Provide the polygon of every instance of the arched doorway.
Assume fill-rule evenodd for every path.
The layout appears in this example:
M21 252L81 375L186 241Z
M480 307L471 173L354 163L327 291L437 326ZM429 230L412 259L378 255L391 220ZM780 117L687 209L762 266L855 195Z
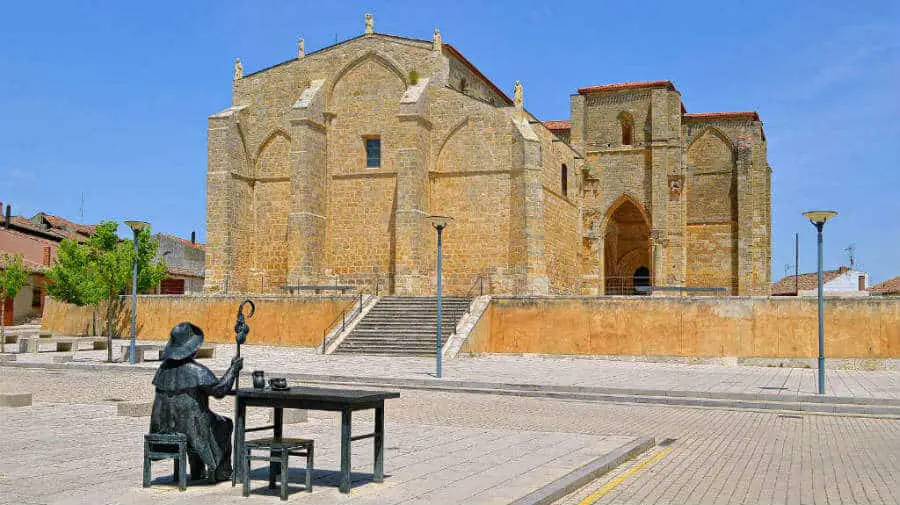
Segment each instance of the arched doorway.
M645 213L633 199L623 196L611 209L606 222L604 241L604 275L605 293L609 295L631 295L636 293L635 286L648 286L652 284L650 272L650 253L649 224Z
M640 288L646 288L650 286L650 270L645 266L640 266L635 271L632 277L632 283L634 287L635 294L642 295L649 294L649 292Z

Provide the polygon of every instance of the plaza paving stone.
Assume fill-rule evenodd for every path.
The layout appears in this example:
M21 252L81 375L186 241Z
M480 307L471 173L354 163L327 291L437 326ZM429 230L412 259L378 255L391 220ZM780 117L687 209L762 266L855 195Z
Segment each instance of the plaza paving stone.
M438 430L425 426L391 421L386 424L386 483L371 484L372 449L370 440L353 443L354 487L349 497L337 492L339 461L339 423L336 416L313 418L309 423L285 426L285 435L316 439L316 466L312 495L302 491L304 461L295 462L296 469L291 472L293 501L312 504L343 502L391 504L438 503L508 503L619 447L634 441L634 437L589 435L574 433L524 431L490 428L444 427ZM0 504L135 503L272 503L276 498L266 488L266 472L258 462L253 474L251 501L246 500L228 483L190 486L186 493L178 493L171 484L171 462L154 463L155 488L143 489L140 485L142 436L147 430L148 418L118 418L110 405L43 403L31 407L5 410L0 425L0 478L4 491ZM354 418L355 433L371 431L372 415ZM266 416L257 409L250 420L251 425L265 424Z
M471 382L530 385L592 387L623 390L656 390L662 392L689 392L698 397L735 394L775 396L786 399L795 399L799 395L815 395L817 386L816 369L751 366L725 366L714 364L697 364L614 361L584 357L481 355L476 357L461 357L443 362L443 384ZM340 376L358 379L399 379L422 380L433 379L435 358L334 355L324 356L316 354L309 348L244 345L242 349L246 370L262 369L270 373L292 373L326 376ZM830 370L826 371L827 395L854 398L900 400L900 371ZM202 361L214 369L225 369L234 353L234 345L219 344L214 358ZM80 351L75 354L74 363L99 363L106 359L106 351ZM53 353L18 354L18 362L51 362ZM159 363L147 362L137 366L155 368Z
M808 503L849 504L900 504L900 421L895 420L678 407L637 404L614 404L540 398L408 390L386 408L389 450L385 468L396 477L401 473L396 451L418 452L431 441L452 438L457 434L497 433L514 438L517 433L559 433L564 441L570 435L673 438L672 451L658 462L627 478L597 502L603 504L694 504L727 503L793 504ZM148 375L109 370L53 370L0 367L0 390L26 390L34 394L35 407L0 410L0 499L12 503L47 503L29 499L22 478L37 486L57 486L53 497L63 503L101 503L109 483L132 487L126 503L173 503L190 495L196 503L277 503L277 497L259 494L241 502L230 486L193 489L187 496L162 486L149 492L139 489L140 434L146 429L147 418L110 418L117 400L139 401L153 397ZM83 460L72 456L64 443L49 448L34 444L48 433L57 433L60 440L85 434L98 442L90 448L125 448L122 453ZM329 437L336 437L338 422L333 415L313 412L309 426L321 431L323 451ZM308 498L300 492L291 496L292 503L341 503L348 499L325 487ZM629 468L628 462L612 473L558 503L572 505ZM351 503L384 503L366 485L355 488ZM31 447L46 457L38 468L23 459ZM59 415L24 415L25 409L58 408ZM481 471L474 479L489 486L498 478L490 471ZM364 442L357 448L362 472L370 452ZM428 436L400 443L404 428ZM213 403L220 412L231 412L232 404L227 400ZM14 437L8 435L23 424L35 425ZM384 493L393 493L391 478L386 480ZM304 425L293 425L288 429L303 432ZM421 482L423 489L431 487L426 480ZM260 413L254 422L265 420ZM80 415L66 415L70 409Z

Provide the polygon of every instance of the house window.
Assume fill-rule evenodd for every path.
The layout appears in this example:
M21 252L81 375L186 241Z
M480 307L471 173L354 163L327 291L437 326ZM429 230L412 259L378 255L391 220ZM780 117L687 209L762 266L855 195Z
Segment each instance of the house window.
M622 145L633 145L633 118L628 112L623 112L619 115L619 119L621 127L621 141Z
M460 92L465 93L467 90L467 81L465 78L461 78L459 88L460 88Z
M372 137L370 138L365 138L366 160L366 168L377 168L381 166L381 145L379 137Z
M563 196L567 196L567 192L568 172L566 164L562 164L561 169L561 191Z

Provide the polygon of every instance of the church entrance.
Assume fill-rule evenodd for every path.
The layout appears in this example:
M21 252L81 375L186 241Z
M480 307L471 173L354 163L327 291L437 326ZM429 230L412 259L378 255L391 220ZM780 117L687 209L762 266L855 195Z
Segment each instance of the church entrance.
M652 285L650 257L649 223L644 212L631 198L624 197L612 207L608 215L604 238L604 277L605 295L625 295L643 294L647 292L634 289Z

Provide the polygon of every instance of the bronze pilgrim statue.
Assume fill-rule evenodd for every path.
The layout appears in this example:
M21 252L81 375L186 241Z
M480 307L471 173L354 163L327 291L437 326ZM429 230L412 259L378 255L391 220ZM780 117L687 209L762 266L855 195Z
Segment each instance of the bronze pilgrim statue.
M217 378L211 370L194 359L204 337L202 329L188 322L183 322L173 328L162 356L162 362L153 380L155 391L149 432L165 434L183 433L187 438L191 474L194 479L206 478L211 481L231 480L232 470L231 460L233 423L231 419L212 412L209 407L209 395L220 399L230 391L243 365L242 357L232 358L230 367L221 378ZM206 475L201 474L205 466Z

